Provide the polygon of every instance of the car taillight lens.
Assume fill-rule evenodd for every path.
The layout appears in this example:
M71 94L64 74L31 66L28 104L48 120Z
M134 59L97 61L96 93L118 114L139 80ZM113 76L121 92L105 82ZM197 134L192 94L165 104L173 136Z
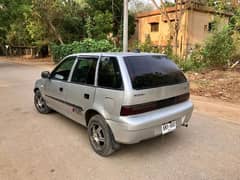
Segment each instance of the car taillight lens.
M146 112L151 111L157 108L157 103L153 102L153 103L142 104L138 105L128 106L122 106L120 114L121 116L125 116L138 114Z
M190 95L191 94L188 93L178 96L162 100L148 103L135 105L126 106L122 106L121 109L120 114L121 116L125 116L134 115L147 112L158 109L169 106L183 102L189 99Z

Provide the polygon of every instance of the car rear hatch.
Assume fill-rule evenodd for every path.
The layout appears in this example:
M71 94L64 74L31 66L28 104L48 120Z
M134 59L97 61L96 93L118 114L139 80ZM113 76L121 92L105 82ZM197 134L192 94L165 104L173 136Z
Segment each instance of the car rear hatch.
M143 55L141 56L132 56L124 57L124 61L126 65L131 81L132 89L134 89L130 92L127 92L126 97L125 105L122 106L121 111L121 116L132 115L142 113L158 109L180 103L189 100L189 84L186 78L181 70L171 61L165 56L159 55Z

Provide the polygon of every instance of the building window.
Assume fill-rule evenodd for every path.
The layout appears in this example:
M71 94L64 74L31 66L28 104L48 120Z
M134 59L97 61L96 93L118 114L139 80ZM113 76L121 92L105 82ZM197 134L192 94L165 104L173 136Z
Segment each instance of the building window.
M159 23L150 23L151 28L151 32L158 32L159 30Z
M208 25L208 32L210 32L214 31L216 27L214 26L216 26L216 22L214 20L213 22L209 22Z

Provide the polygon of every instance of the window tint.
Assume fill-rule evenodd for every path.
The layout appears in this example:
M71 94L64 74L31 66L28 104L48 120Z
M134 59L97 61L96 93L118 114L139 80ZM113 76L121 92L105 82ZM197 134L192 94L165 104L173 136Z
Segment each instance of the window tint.
M98 59L99 58L95 57L90 58L80 57L77 64L75 69L73 73L72 80L72 82L84 84L94 85L95 74L97 61Z
M149 56L133 56L125 57L124 60L128 70L132 83L133 88L136 89L144 89L158 87L172 85L181 83L186 82L186 79L184 75L175 64L164 56L160 56L155 55L153 56L147 55Z
M114 57L102 57L100 61L98 77L98 85L102 87L110 88L115 89L123 89L123 85L120 71L118 63L116 58Z
M51 77L51 78L61 80L67 81L73 65L76 58L75 56L71 56L73 57L69 57L65 60L52 72Z

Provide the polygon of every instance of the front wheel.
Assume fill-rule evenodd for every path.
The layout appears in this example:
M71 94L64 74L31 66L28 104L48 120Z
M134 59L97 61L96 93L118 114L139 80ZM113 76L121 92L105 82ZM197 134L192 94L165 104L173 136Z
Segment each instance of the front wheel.
M117 149L119 149L115 147L118 147L116 142L115 141L113 136L111 130L105 121L103 117L99 115L94 115L90 120L88 126L88 134L90 143L94 151L98 154L105 157L110 155Z
M40 92L40 90L36 90L35 94L34 95L34 104L36 108L38 111L39 112L43 114L47 114L51 112L51 110L47 105L45 101Z

